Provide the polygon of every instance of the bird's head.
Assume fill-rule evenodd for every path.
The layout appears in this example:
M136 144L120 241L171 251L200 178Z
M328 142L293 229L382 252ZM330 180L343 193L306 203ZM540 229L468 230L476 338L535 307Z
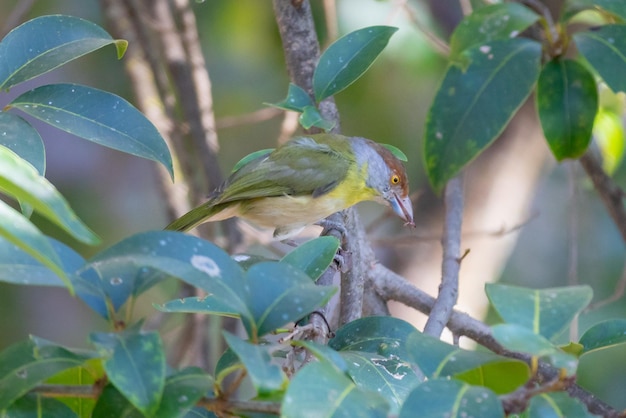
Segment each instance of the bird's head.
M354 145L358 165L367 167L367 175L366 182L367 186L373 189L378 193L377 200L384 204L388 204L398 216L399 216L409 225L415 227L412 205L409 195L409 186L406 171L402 163L389 149L375 142L361 138L357 138L362 141L357 141Z

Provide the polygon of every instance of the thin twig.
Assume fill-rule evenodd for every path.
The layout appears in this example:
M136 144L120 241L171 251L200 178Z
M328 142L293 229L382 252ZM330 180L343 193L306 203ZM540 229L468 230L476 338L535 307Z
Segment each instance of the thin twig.
M432 336L439 337L448 322L458 297L458 279L461 261L461 229L464 203L463 194L463 174L461 173L449 181L445 188L444 195L445 212L444 229L442 240L443 253L442 270L442 281L439 288L439 295L424 328L424 333Z
M599 194L607 210L617 227L622 237L623 242L626 243L626 211L624 207L623 200L625 195L623 190L615 184L611 178L604 172L597 158L593 155L593 151L589 150L578 160L593 183L595 191Z
M472 8L471 1L469 0L459 0L459 2L463 15L466 16L470 15L472 12Z
M578 225L579 221L578 210L578 191L576 175L576 165L572 162L568 162L567 166L568 172L569 194L568 228L567 227L568 237L567 241L568 251L568 285L573 286L578 285L579 281L578 272ZM578 341L578 314L570 324L569 336L571 341Z
M285 113L284 110L272 107L267 107L256 111L241 115L233 116L228 116L222 117L216 120L216 129L225 129L245 125L254 124L275 118Z
M418 16L417 12L408 4L405 4L404 8L411 22L413 22L420 32L424 35L426 39L430 44L436 52L443 56L448 57L450 50L449 45L423 24Z
M602 300L592 303L585 309L585 313L586 312L598 309L606 305L614 302L618 300L623 297L626 290L626 263L625 263L620 279L619 279L611 296Z

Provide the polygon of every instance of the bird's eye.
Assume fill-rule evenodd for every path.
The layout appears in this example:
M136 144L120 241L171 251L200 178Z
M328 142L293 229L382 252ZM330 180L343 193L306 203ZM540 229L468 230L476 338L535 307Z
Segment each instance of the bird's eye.
M398 184L400 181L400 179L398 175L392 175L390 179L391 184Z

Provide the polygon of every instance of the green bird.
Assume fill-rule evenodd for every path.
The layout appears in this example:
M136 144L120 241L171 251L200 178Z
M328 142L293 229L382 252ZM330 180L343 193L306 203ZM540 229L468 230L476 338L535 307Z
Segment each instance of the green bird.
M274 238L282 240L295 236L307 226L318 223L328 216L363 201L372 200L388 205L409 225L414 226L412 205L409 196L409 188L405 168L389 149L369 139L329 134L297 136L276 149L267 151L236 168L225 182L209 196L209 200L184 215L167 226L168 230L187 231L202 223L223 220L233 217L240 217L262 227L274 228Z

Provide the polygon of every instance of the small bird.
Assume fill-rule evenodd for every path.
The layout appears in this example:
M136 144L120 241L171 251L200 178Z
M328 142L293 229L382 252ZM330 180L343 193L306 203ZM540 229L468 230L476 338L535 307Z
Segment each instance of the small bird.
M274 238L282 240L295 236L307 226L318 223L328 216L365 200L373 200L390 206L407 224L415 227L406 171L401 162L385 147L369 139L330 134L315 134L295 137L274 150L270 150L245 162L234 170L228 179L209 196L209 200L168 225L167 230L187 231L202 223L240 217L262 227L274 228Z

